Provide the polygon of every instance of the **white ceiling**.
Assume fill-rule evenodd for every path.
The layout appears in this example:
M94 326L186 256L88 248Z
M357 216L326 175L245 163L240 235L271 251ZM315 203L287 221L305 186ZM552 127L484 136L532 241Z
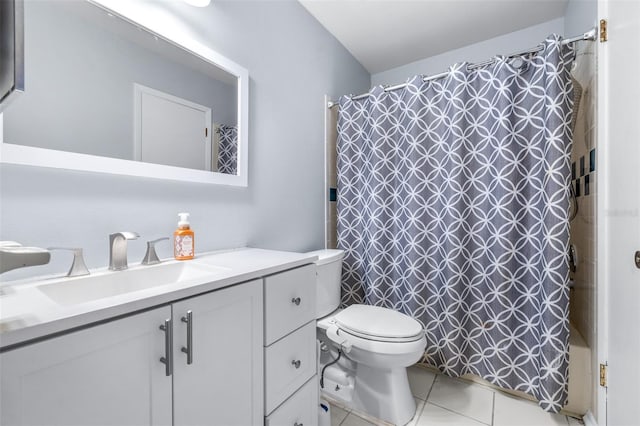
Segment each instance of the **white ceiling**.
M372 74L505 34L563 16L568 0L298 0L306 9L351 52L354 57Z

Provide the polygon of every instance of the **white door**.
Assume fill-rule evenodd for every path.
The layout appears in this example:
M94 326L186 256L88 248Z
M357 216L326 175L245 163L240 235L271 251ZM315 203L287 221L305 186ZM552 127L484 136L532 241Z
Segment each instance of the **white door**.
M599 5L599 18L607 20L608 41L599 44L599 75L598 124L599 128L598 205L598 239L599 339L604 338L598 346L599 362L608 362L607 375L607 388L600 390L598 401L598 425L637 425L640 420L640 270L634 265L634 252L640 249L640 174L638 170L640 161L640 1L618 0L600 0Z
M139 161L201 170L211 170L211 136L210 132L211 114L211 109L195 103L163 92L140 85L134 84L135 95L135 146L134 158Z
M164 307L26 346L0 354L1 399L0 414L0 425L83 425L170 425L172 421L171 399L172 385L171 377L165 375L165 366L158 361L165 354L164 333L158 328L171 314L170 307Z
M174 424L182 426L223 425L249 426L263 424L263 358L262 335L263 313L262 280L258 280L209 293L173 304L174 344ZM189 311L191 315L191 347L188 342ZM192 354L191 364L187 364L189 350Z

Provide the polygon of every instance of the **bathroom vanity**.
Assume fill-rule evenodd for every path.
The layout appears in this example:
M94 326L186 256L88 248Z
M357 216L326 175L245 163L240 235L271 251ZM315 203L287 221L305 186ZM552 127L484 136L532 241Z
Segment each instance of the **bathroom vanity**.
M265 373L265 417L267 426L284 425L311 425L317 423L318 395L316 344L316 266L312 264L282 273L269 276L264 279L265 314L264 345Z
M309 424L317 423L317 395L315 325L315 255L246 248L202 255L189 262L169 261L149 267L137 266L123 272L99 271L85 277L4 283L0 300L0 370L1 382L0 423L9 425L56 424L215 425ZM154 279L160 284L155 286L144 282ZM95 284L95 290L84 289Z

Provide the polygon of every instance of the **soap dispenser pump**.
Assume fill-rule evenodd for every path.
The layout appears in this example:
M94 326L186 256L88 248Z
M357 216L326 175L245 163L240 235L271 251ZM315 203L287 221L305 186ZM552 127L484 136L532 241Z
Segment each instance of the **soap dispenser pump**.
M189 213L179 213L178 215L180 219L178 223L178 228L174 233L174 256L176 260L189 260L194 258L194 232L190 228L189 217Z

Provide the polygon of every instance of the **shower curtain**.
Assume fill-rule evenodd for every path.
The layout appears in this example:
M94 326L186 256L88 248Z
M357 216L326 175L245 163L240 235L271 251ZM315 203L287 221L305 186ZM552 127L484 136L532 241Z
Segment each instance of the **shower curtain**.
M237 152L238 148L237 131L237 126L227 125L221 124L218 128L219 135L218 158L218 172L235 175L237 174Z
M452 65L446 77L425 82L420 75L409 80L405 89L386 92L381 86L373 88L366 99L341 98L338 127L338 247L345 250L343 273L343 304L363 303L395 309L418 319L424 326L427 339L425 361L452 376L473 373L501 387L523 391L536 397L545 410L557 413L566 402L568 378L568 204L570 175L572 88L569 71L574 52L556 36L549 36L540 52L516 61L497 56L492 65L470 70L467 63Z

